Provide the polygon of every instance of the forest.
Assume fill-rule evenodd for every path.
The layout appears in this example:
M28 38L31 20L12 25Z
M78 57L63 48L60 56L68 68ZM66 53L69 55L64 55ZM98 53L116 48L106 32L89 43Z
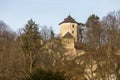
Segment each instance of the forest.
M97 15L93 14L89 16L85 23L81 23L79 29L79 43L78 41L75 47L75 48L79 50L84 50L86 53L80 56L77 56L72 59L68 60L64 53L68 51L68 50L63 47L61 43L61 40L58 35L56 35L52 29L53 28L49 28L46 26L41 26L33 20L31 19L25 24L24 28L22 28L15 32L12 30L10 28L4 21L0 20L0 80L120 80L120 27L120 11L115 11L107 14L107 15L100 19Z

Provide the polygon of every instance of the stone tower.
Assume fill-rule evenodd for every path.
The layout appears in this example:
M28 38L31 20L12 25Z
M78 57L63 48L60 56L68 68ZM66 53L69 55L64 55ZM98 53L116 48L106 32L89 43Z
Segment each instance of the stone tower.
M62 38L69 32L74 38L75 42L79 41L78 40L78 35L79 31L78 33L79 29L78 31L79 23L74 20L76 19L74 19L69 15L68 17L63 20L65 21L63 21L59 24L60 26L60 38Z
M70 34L72 33L67 32L62 38L62 43L66 48L70 48L73 49L74 47L74 37Z

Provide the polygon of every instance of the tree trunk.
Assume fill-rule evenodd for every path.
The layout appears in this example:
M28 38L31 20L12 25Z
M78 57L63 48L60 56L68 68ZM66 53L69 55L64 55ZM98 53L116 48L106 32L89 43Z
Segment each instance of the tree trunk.
M116 71L117 75L116 73L117 79L118 80L120 80L119 67L120 69L120 62L119 64L118 62Z
M30 74L32 71L32 67L33 61L32 56L32 52L30 50L30 66L29 70Z

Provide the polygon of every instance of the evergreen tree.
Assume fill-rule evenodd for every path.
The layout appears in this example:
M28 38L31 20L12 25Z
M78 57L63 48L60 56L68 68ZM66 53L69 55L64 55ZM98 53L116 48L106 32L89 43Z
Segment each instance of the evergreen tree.
M25 56L26 54L29 58L28 57L29 61L29 72L31 73L33 66L35 60L33 58L36 56L34 55L38 53L38 49L40 48L41 43L41 39L38 27L38 26L32 19L30 20L29 20L25 27L23 31L24 32L21 37L22 45L21 44L22 48L23 52L24 50Z
M100 46L101 37L100 39L101 35L101 30L102 30L100 26L100 24L99 17L93 14L94 15L89 16L89 17L86 23L87 30L87 34L86 35L88 40L88 44L89 43L91 47L95 48Z
M51 36L50 34L51 39L54 39L54 33L52 29L51 32Z

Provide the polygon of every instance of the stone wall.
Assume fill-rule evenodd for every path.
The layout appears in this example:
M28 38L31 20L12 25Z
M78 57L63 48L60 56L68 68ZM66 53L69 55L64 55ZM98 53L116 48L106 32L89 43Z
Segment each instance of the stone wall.
M74 37L76 42L77 42L78 38L78 24L76 23L64 23L60 25L60 38L62 38L67 32L71 33L73 37Z

